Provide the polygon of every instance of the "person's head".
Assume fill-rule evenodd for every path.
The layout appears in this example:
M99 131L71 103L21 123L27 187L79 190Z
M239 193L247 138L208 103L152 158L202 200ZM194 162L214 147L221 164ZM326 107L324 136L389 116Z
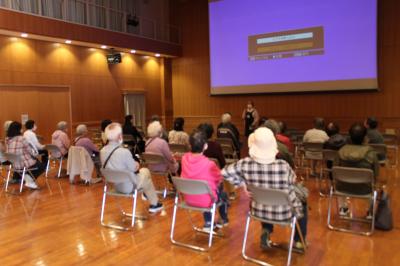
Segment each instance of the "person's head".
M194 153L202 153L203 151L207 149L207 137L204 131L197 129L196 128L190 136L189 140L191 148L191 152Z
M268 119L264 124L263 126L269 129L273 132L274 135L276 135L280 133L280 129L279 125L276 120L270 119Z
M25 126L26 130L30 130L35 131L36 129L36 125L34 120L27 120L25 124Z
M184 122L184 118L180 117L177 117L174 121L173 125L173 129L176 131L183 131Z
M249 110L253 108L254 108L254 102L250 100L251 101L248 101L246 106L248 110L249 108Z
M132 125L133 121L132 123L133 116L131 115L126 115L124 119L125 119L125 120L124 124L127 125Z
M9 138L13 138L13 137L21 135L22 125L22 124L16 121L12 121L14 122L11 122L8 128L7 133L7 137Z
M57 125L57 129L62 131L66 132L68 128L67 127L67 122L65 121L60 121Z
M147 133L148 137L152 138L159 137L161 136L162 132L162 126L159 121L154 121L150 123L147 128Z
M259 127L264 126L265 122L269 119L267 117L263 116L259 119L259 126L258 124Z
M88 130L86 125L82 124L81 124L77 126L76 131L76 135L79 136L83 136L87 134Z
M212 136L214 132L214 129L212 124L208 123L203 123L198 126L199 131L200 130L203 131L206 135L207 139L210 139Z
M364 141L367 131L365 127L360 123L354 123L350 128L349 132L350 138L353 144L358 145L362 145Z
M113 122L115 123L110 123L105 129L105 135L108 141L111 142L116 142L123 143L122 130L121 124Z
M277 142L272 131L265 127L261 127L257 129L250 135L248 140L249 152L250 157L259 163L266 164L272 163L275 159L277 152L278 154Z
M314 119L314 127L315 129L324 130L325 124L324 119L320 117L318 117Z
M6 132L6 135L8 130L8 129L10 125L13 121L9 120L5 121L3 126L4 128L4 132Z
M221 117L221 121L223 124L227 124L230 123L232 118L231 119L231 114L229 113L224 113Z
M104 132L105 132L106 127L110 124L112 123L112 121L108 119L106 119L102 121L101 124L101 131Z
M160 117L157 115L152 115L151 119L152 123L154 121L159 121L160 123Z
M338 125L339 124L337 124L333 122L332 122L327 125L326 132L328 136L332 136L339 133L340 129Z
M278 124L280 129L280 133L285 134L287 129L287 126L285 122L283 121L279 121Z
M365 122L365 126L368 128L372 129L376 129L378 126L378 122L376 118L374 117L368 117Z

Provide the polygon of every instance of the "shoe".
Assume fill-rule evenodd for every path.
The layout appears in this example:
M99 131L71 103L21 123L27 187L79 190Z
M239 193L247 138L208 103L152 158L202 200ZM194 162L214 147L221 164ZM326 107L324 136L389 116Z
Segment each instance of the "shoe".
M147 201L148 199L146 195L144 194L146 193L142 193L141 196L141 197L143 201Z
M340 207L339 211L339 215L342 216L346 216L344 217L349 216L350 216L349 208L347 207Z
M156 213L162 210L163 208L163 207L162 203L158 203L155 205L150 205L149 210L150 213Z
M210 222L206 222L203 227L202 230L205 232L210 233L211 228L211 224ZM217 228L217 225L215 224L214 223L213 230Z
M369 210L368 209L365 219L370 220L372 220L373 219L372 212Z
M224 227L228 226L229 223L228 220L221 220L217 222L216 227L220 229Z
M39 188L36 183L31 176L27 175L25 175L25 186L31 189L37 189Z
M302 242L300 241L298 241L294 243L293 248L299 250L304 250L304 246Z
M236 199L236 192L232 192L230 193L229 194L229 200L231 200L231 201Z
M92 184L98 183L103 181L103 179L98 177L99 178L92 178L90 181L91 185Z
M262 236L261 234L260 247L261 249L266 250L270 249L272 247L271 244L270 237L270 233L267 231L263 231Z

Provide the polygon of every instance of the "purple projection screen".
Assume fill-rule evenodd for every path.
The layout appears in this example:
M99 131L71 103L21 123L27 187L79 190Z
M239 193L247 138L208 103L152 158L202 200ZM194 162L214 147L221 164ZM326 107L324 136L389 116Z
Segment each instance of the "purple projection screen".
M210 71L211 75L211 95L229 94L264 93L352 90L378 90L377 71L377 0L303 0L299 1L289 0L209 0Z

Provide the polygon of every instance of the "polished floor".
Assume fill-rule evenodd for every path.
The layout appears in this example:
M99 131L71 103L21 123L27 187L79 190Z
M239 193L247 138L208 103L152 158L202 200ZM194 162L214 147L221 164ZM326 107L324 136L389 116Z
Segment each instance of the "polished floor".
M3 188L0 195L0 265L171 265L256 265L242 260L241 251L246 213L248 206L248 199L241 191L229 210L230 223L226 229L224 238L215 238L214 246L209 253L201 253L172 245L169 238L173 206L172 197L164 201L165 209L161 214L149 215L148 220L137 223L134 230L130 232L122 232L102 227L99 222L103 185L99 184L89 186L81 185L70 185L67 178L58 179L54 177L54 170L48 178L40 177L38 182L42 189L37 192L25 189L21 195L6 194ZM400 215L399 169L383 169L382 175L391 196L395 227L392 231L387 232L376 230L372 237L368 237L328 230L326 225L327 209L327 199L319 197L315 180L310 179L305 182L310 189L308 235L309 248L305 255L293 254L292 265L400 265L400 227L398 223ZM274 265L284 265L286 260L286 252L282 250L261 251L259 247L259 224L252 222L249 246L249 253L267 261ZM200 244L206 244L206 236L196 235L191 231L187 214L182 210L178 215L176 235L178 239ZM110 200L105 219L117 222L121 221L120 208L130 208L129 199ZM273 241L285 241L288 237L288 230L277 228L273 235ZM139 200L139 210L147 210L148 203ZM355 202L358 209L365 210L366 206ZM201 216L195 214L193 218L201 223Z

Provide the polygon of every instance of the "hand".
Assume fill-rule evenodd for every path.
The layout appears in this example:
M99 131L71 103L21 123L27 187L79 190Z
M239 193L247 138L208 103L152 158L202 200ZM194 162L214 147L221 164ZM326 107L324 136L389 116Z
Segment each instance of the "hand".
M252 194L247 188L246 184L243 185L243 190L246 196L250 198L252 198Z

